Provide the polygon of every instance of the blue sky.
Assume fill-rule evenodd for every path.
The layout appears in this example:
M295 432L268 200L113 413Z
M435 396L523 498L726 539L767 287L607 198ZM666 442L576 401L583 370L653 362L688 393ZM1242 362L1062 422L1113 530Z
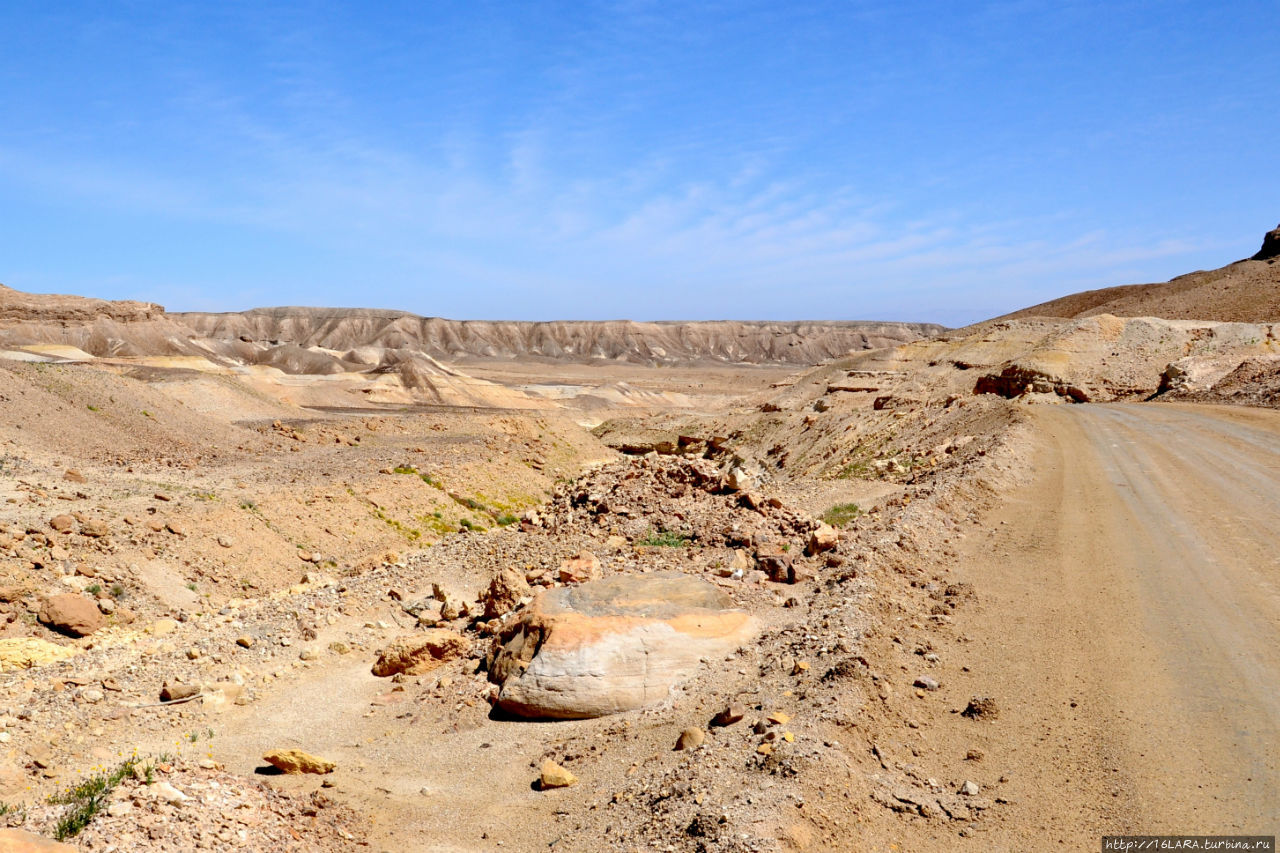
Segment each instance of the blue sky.
M1084 288L1162 279L1247 256L1280 218L1280 109L1274 0L1266 2L976 2L598 3L58 2L12 0L0 6L0 281L23 290L153 300L175 310L227 310L286 304L391 307L462 319L907 319L962 324Z

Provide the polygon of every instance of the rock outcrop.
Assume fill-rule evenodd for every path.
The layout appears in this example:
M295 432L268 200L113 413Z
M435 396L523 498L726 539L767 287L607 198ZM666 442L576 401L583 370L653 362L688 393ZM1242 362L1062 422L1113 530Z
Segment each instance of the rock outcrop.
M1276 228L1265 234L1261 249L1250 259L1260 261L1266 261L1280 256L1280 225Z
M695 670L702 658L718 658L738 647L752 636L756 627L749 614L733 608L726 595L706 581L676 572L645 575L622 575L544 592L531 603L524 616L503 632L490 658L490 679L500 685L498 704L503 710L523 717L570 719L591 718L650 706L668 698L671 688Z

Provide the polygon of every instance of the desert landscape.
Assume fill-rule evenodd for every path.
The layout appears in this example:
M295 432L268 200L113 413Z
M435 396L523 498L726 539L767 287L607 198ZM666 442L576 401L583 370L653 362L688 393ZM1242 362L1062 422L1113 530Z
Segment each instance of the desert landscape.
M168 313L159 305L0 290L0 814L12 839L55 838L73 850L761 851L1095 849L1102 834L1178 832L1269 834L1280 816L1280 410L1280 228L1254 257L1168 282L1080 293L961 329L893 322L496 323L441 320L385 310L264 308L235 313Z

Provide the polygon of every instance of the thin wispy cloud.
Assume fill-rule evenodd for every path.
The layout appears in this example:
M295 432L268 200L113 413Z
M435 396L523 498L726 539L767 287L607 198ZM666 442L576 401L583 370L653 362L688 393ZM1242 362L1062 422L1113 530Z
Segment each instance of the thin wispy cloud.
M139 68L110 62L84 92L16 70L45 97L4 96L10 114L28 119L0 132L0 192L33 214L15 230L0 280L39 268L37 229L80 228L82 251L72 263L50 259L38 279L96 295L152 298L172 306L242 308L232 297L262 297L273 303L372 304L456 317L883 317L965 322L1058 295L1066 288L1155 278L1229 259L1266 224L1266 178L1249 183L1239 161L1262 148L1239 138L1216 158L1172 134L1177 127L1219 138L1213 123L1234 118L1242 106L1165 67L1141 77L1141 49L1067 85L1028 48L1000 38L1088 37L1081 49L1122 49L1088 5L951 10L934 26L891 4L796 7L664 9L642 3L439 12L393 7L379 14L301 15L284 7L243 6L228 14L177 9L163 18L59 18L85 46L85 58L137 44ZM1098 102L1114 73L1182 89L1136 114L1131 99ZM1257 70L1245 56L1213 72L1216 83ZM1132 5L1114 13L1162 31L1171 27ZM1220 29L1180 36L1201 43L1231 30L1211 16ZM1162 162L1143 162L1141 147L1156 137ZM1037 85L1059 102L1038 103Z

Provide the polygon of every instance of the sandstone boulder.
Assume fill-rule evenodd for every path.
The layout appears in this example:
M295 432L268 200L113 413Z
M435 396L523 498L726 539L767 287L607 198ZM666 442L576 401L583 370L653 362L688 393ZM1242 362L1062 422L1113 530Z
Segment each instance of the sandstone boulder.
M511 568L505 568L493 579L482 597L484 608L484 619L494 619L507 614L518 606L520 599L531 594L531 588L521 573Z
M106 624L105 618L94 602L78 594L66 593L52 596L44 601L38 615L39 621L49 627L62 633L77 637L87 636L101 628Z
M76 521L74 517L68 514L62 514L52 517L49 521L50 527L57 532L64 533L69 532L74 528Z
M315 756L298 749L276 749L268 752L263 756L263 760L285 773L290 774L304 773L319 774L329 774L337 767L334 762Z
M422 632L400 637L392 641L380 654L372 669L374 676L384 677L398 674L419 675L432 671L447 662L467 654L470 649L470 641L464 636L446 629L434 628Z
M580 583L597 579L602 576L601 564L596 555L589 551L584 550L577 555L564 561L561 565L558 576L560 581L566 583Z
M705 580L678 573L656 573L647 575L623 575L543 592L533 601L522 618L503 631L489 661L490 679L500 686L497 703L504 710L523 717L569 719L591 718L649 706L667 699L673 686L696 670L702 658L720 658L751 638L756 626L749 614L735 608L724 593Z

